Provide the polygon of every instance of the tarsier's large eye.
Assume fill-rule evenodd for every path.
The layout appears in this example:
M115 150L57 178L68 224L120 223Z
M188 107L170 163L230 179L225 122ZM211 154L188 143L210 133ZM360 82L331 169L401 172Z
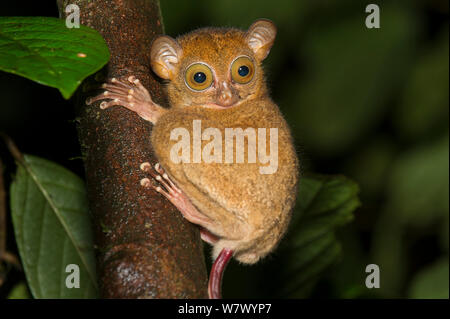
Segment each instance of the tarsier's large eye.
M208 66L202 63L196 63L188 67L185 74L185 81L188 86L192 89L196 91L201 91L206 89L211 86L213 79L212 71Z
M231 76L233 81L238 83L241 84L245 84L249 82L250 82L253 77L254 73L254 66L253 62L250 58L245 56L242 56L238 58L232 63L231 70Z

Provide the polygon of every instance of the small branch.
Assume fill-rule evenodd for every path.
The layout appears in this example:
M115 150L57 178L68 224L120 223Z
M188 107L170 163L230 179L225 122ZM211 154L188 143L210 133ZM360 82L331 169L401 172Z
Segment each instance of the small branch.
M7 234L6 223L6 195L4 187L3 170L3 164L1 158L0 160L0 260L5 253L6 251L6 238Z
M4 166L2 161L0 158L0 262L4 262L14 266L21 271L21 265L19 259L13 254L7 251L7 205L6 198L5 183L3 175L4 171ZM11 153L15 156L18 154L20 154L11 139L4 134L0 132L0 137L2 137ZM3 282L3 277L0 280L0 287Z

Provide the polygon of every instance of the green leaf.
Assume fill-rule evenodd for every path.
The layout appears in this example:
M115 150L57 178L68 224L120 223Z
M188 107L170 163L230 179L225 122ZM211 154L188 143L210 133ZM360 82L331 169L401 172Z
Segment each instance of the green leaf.
M32 295L36 298L96 298L96 283L95 264L91 228L85 186L81 179L66 169L54 163L34 156L26 155L23 163L19 163L17 174L11 186L11 209L15 235L26 276ZM70 264L78 265L80 270L80 288L66 288L66 277L72 273L66 273L66 267Z
M20 282L14 286L11 291L8 295L7 299L29 299L30 297L27 287L26 283L24 282Z
M295 298L306 297L323 271L336 261L342 249L334 234L337 228L346 224L353 219L353 212L360 204L358 197L359 188L354 182L342 176L312 176L301 178L297 209L285 243L281 253L285 256L279 269L283 270L283 283L280 296Z
M410 290L410 298L431 299L449 299L449 265L448 256L447 256L421 271L415 276L412 282Z
M67 28L64 20L50 17L0 17L0 70L23 76L39 83L59 89L64 98L68 99L85 78L102 68L109 61L109 50L104 40L96 30L85 26L78 28Z

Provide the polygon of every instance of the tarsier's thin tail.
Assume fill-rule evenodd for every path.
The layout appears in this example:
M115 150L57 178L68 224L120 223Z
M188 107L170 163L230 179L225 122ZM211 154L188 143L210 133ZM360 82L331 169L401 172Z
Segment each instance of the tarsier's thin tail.
M225 269L233 254L232 250L224 248L214 262L212 266L209 279L208 290L208 294L210 299L221 299L221 290L223 274Z

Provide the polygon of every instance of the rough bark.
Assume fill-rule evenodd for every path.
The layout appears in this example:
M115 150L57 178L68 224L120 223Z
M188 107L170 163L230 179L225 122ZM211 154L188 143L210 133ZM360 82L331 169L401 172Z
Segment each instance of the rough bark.
M182 218L181 214L164 198L158 193L142 188L139 183L145 175L138 167L143 162L156 163L150 143L151 124L142 120L135 114L122 107L115 107L102 111L96 103L90 106L85 105L85 98L96 93L86 89L94 84L94 79L90 78L77 93L75 102L79 118L78 132L84 160L90 207L93 219L95 240L97 251L97 267L101 297L108 298L207 298L207 276L201 241L198 229ZM64 8L69 4L77 4L80 9L81 23L99 31L107 42L111 53L111 59L104 71L105 78L135 75L147 88L155 101L164 105L165 98L160 84L151 73L150 67L149 50L152 39L163 32L158 0L57 0L61 18L66 16Z

